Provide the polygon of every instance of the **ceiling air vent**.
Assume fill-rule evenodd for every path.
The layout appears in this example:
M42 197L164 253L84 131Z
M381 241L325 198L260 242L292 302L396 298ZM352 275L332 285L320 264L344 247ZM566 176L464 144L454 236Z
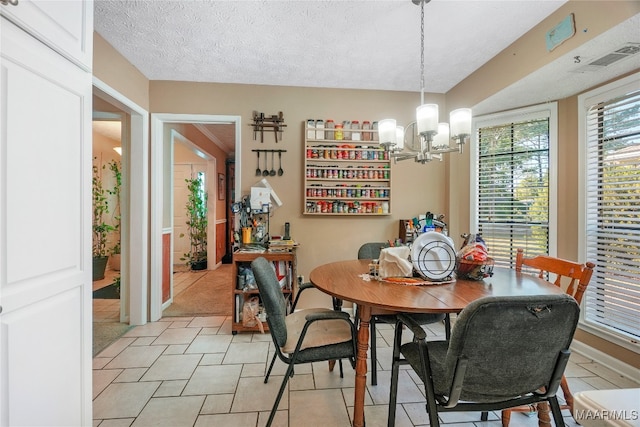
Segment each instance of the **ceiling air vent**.
M578 73L591 72L599 70L605 67L638 54L640 51L640 43L626 43L625 45L596 59L581 58L583 63L588 60L587 64L582 65L572 71Z

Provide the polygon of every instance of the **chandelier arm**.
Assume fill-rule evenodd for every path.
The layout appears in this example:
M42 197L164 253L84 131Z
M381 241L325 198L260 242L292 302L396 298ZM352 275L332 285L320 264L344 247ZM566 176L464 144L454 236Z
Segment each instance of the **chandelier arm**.
M393 154L392 157L394 160L399 161L407 160L416 158L418 155L418 153L396 153L398 154Z
M457 147L445 147L447 148L432 147L430 151L432 153L446 153L459 152L461 148Z

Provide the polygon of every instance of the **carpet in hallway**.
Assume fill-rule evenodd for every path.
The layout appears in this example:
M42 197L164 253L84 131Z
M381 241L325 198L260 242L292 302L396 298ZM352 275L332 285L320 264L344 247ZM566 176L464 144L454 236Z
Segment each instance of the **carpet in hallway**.
M187 288L175 296L172 304L163 311L163 317L189 316L214 315L232 315L232 309L231 305L232 299L232 285L231 281L232 265L228 264L223 264L218 269L209 271ZM180 274L190 274L188 271Z
M113 322L93 322L93 351L92 353L94 357L117 339L119 338L130 329L134 327L128 324Z

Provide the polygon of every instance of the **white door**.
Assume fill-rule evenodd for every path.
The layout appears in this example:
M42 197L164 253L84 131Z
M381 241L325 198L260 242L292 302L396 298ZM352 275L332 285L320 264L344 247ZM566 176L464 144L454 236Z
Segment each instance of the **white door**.
M92 369L91 272L91 75L8 21L4 15L0 18L1 33L0 66L0 171L0 305L0 425L78 426L91 424ZM90 2L56 2L62 10L89 7ZM75 28L77 14L64 16ZM81 27L92 33L90 19Z

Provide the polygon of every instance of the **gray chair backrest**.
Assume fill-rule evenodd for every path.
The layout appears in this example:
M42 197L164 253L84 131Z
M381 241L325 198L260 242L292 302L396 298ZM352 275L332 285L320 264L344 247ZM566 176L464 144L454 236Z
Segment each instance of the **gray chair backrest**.
M380 255L381 250L389 246L388 242L370 242L364 244L359 248L358 253L358 259L378 259Z
M284 346L287 340L287 332L285 320L286 314L286 302L278 280L274 270L270 262L263 257L259 257L251 262L251 266L259 291L262 302L266 312L269 325L270 332L276 344L280 347Z
M466 358L468 362L460 399L481 402L490 402L518 396L535 390L549 383L560 352L569 349L577 324L579 315L579 306L573 298L565 294L559 295L500 297L488 297L477 300L467 306L459 315L452 331L449 348L446 358L447 380L450 385L457 358Z

